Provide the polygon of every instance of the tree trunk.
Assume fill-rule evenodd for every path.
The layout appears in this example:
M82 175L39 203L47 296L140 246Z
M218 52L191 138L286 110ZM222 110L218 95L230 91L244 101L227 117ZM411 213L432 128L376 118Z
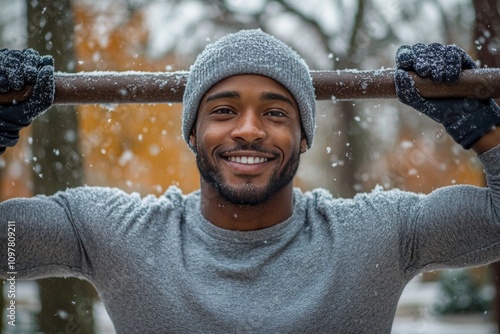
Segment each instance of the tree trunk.
M500 67L500 27L499 2L496 0L473 0L473 4L476 12L476 24L474 28L473 41L477 48L477 57L480 61L482 67ZM497 328L500 333L500 261L490 265L493 276L493 280L496 290L496 295L494 301L494 308Z
M33 134L33 162L34 193L49 195L69 187L81 186L84 182L82 162L78 147L78 124L75 106L59 106L53 108L35 121L32 126ZM47 333L93 333L94 324L92 310L94 291L91 285L83 280L54 278L39 281L41 303L42 307L40 315L40 331ZM73 22L71 0L40 0L36 1L26 0L28 28L28 46L34 48L42 54L49 54L54 57L56 71L73 72L75 67L75 62L73 46Z
M357 193L364 190L357 186L357 175L363 162L362 160L366 149L365 140L367 133L360 128L355 120L358 111L352 101L344 102L337 102L338 111L335 121L339 136L337 137L339 144L333 147L341 163L336 167L338 175L338 183L333 179L330 189L336 192L339 197L352 197ZM363 31L366 12L366 0L357 0L357 10L349 41L348 49L344 57L336 63L337 69L358 68L359 63L356 61L363 36Z

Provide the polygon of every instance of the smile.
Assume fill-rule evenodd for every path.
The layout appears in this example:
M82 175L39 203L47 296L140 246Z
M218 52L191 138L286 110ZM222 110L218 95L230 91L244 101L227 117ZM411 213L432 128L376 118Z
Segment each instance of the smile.
M228 157L227 160L233 162L244 164L249 164L247 165L262 163L267 162L268 159L263 157L247 157L245 156L241 157L237 156L239 157Z

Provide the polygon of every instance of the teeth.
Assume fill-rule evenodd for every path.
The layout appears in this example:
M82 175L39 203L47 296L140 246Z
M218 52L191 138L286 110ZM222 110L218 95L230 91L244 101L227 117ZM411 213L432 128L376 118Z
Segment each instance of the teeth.
M251 157L229 157L228 160L232 162L235 162L245 164L253 164L262 163L267 161L267 158Z

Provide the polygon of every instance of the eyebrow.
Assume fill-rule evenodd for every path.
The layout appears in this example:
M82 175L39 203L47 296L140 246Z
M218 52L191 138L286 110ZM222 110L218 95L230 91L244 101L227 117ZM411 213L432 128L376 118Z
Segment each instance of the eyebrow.
M261 101L272 101L276 100L285 102L289 104L293 107L296 107L294 102L289 98L284 95L278 93L270 92L263 92L261 95ZM222 91L224 92L215 93L209 96L205 99L205 103L219 99L227 99L225 98L240 99L240 94L236 91Z
M216 93L211 95L206 98L205 102L209 102L214 100L228 98L240 98L240 94L238 92L234 91L222 91L224 92Z
M274 100L283 101L289 104L293 107L295 107L295 105L292 100L285 96L281 94L270 92L265 92L261 94L261 100L266 101L272 101Z

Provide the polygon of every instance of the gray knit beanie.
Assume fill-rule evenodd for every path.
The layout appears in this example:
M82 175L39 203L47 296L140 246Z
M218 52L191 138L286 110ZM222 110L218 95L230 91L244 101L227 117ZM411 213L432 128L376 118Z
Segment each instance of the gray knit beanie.
M315 127L315 93L308 67L304 60L293 50L289 46L257 28L256 30L243 30L237 33L227 35L216 42L207 46L191 67L183 98L182 130L184 139L193 150L188 139L196 121L199 105L204 94L214 85L224 79L235 75L248 74L262 75L275 80L287 88L294 97L298 105L303 129L306 137L308 149L312 145Z

